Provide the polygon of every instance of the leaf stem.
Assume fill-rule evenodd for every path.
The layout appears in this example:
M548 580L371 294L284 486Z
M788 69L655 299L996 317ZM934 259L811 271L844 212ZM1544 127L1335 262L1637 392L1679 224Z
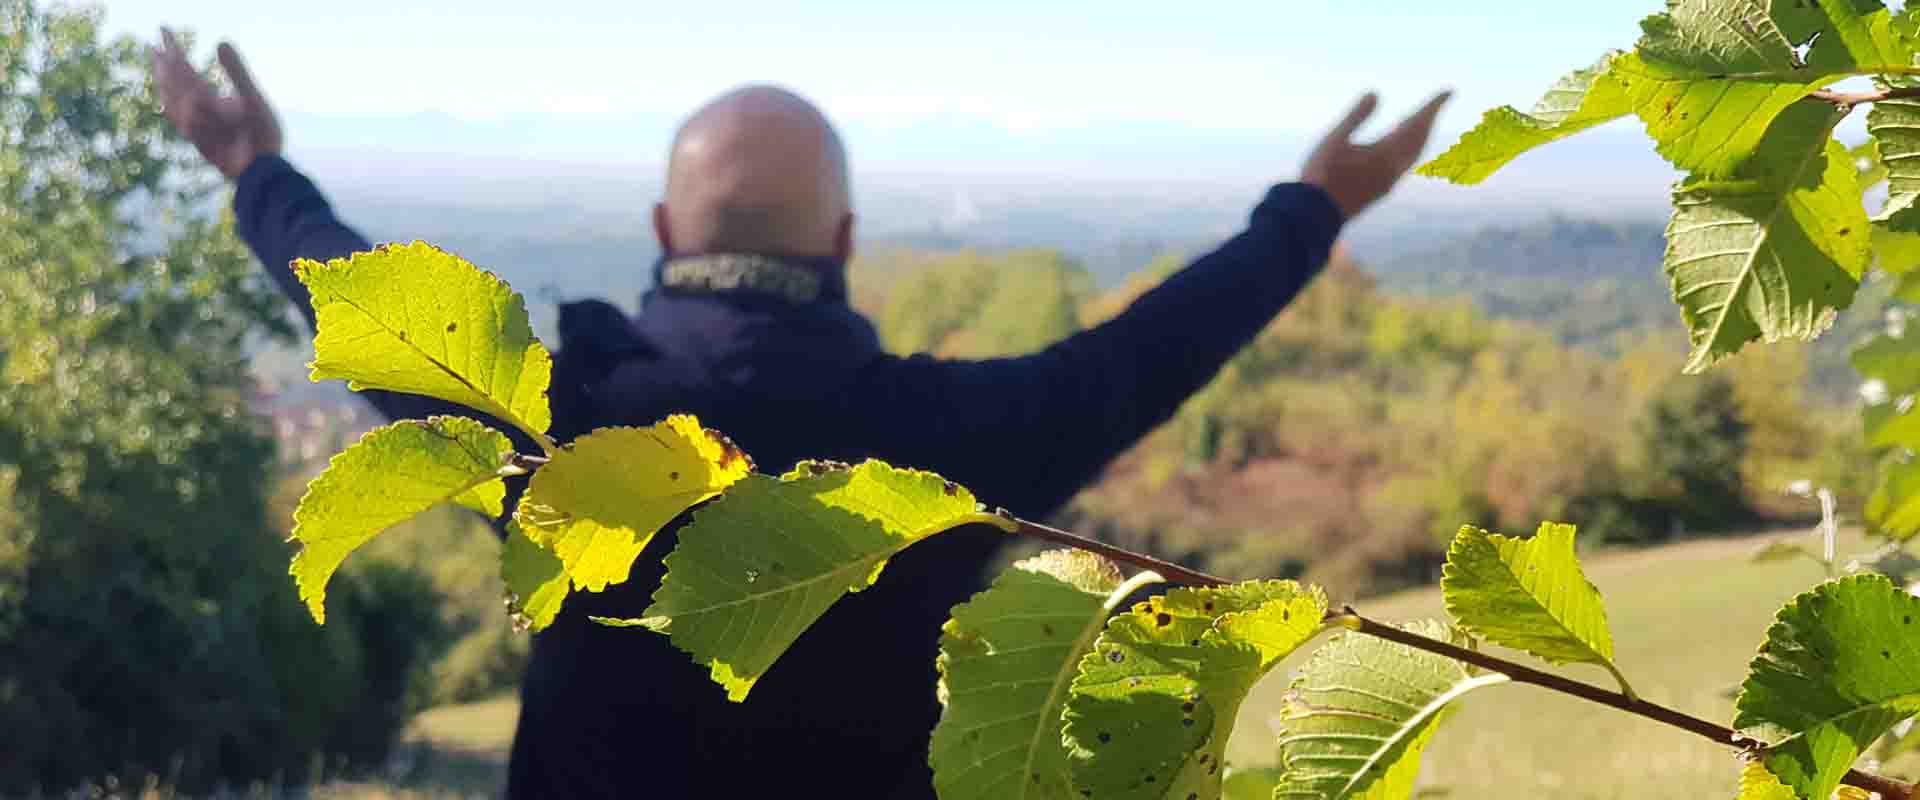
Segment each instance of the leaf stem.
M1920 87L1893 87L1871 92L1848 93L1822 89L1809 93L1808 98L1834 104L1843 109L1850 109L1858 105L1888 100L1920 98Z
M550 456L532 455L515 452L508 457L508 466L514 467L525 473L529 473L550 462Z
M1506 676L1516 682L1530 684L1604 705L1690 732L1716 742L1756 754L1768 749L1766 744L1726 727L1626 694L1600 688L1474 650L1423 636L1369 619L1348 607L1329 614L1327 623L1416 649L1454 659ZM1891 778L1850 770L1842 782L1879 794L1883 800L1913 800L1914 786Z

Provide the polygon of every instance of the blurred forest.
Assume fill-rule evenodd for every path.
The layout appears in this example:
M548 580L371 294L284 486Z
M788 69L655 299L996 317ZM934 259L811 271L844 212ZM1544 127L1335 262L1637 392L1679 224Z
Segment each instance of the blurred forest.
M170 134L146 88L141 44L101 37L98 13L0 0L0 796L158 783L191 791L263 781L295 783L381 767L413 711L510 692L523 668L527 644L502 613L496 538L474 517L445 509L377 540L334 579L329 625L315 628L293 595L284 540L305 481L376 419L345 394L285 391L310 351L225 220L204 213L225 204L222 183ZM1518 533L1547 518L1580 523L1585 541L1634 545L1801 520L1813 509L1781 489L1801 479L1831 487L1856 508L1872 466L1859 441L1852 377L1837 354L1878 318L1886 287L1872 283L1835 331L1811 346L1754 347L1703 378L1678 375L1685 344L1658 269L1659 229L1558 219L1419 248L1370 270L1346 252L1217 379L1075 501L1059 523L1232 577L1306 576L1349 598L1432 581L1449 534L1464 522ZM1174 253L1143 264L1115 286L1058 249L980 249L923 243L868 248L850 269L856 305L876 322L889 349L971 359L1038 350L1110 317L1184 262ZM602 288L626 302L633 275Z
M1624 327L1601 342L1549 319L1493 318L1468 297L1391 294L1342 251L1323 275L1171 421L1122 457L1072 504L1063 524L1237 578L1302 575L1350 598L1434 581L1448 539L1461 523L1521 532L1548 518L1578 522L1587 542L1643 544L1803 519L1811 507L1782 490L1801 479L1831 487L1848 503L1862 500L1870 468L1847 397L1812 381L1808 358L1817 345L1752 347L1706 377L1679 375L1685 342L1667 318ZM855 301L876 321L889 348L972 358L1029 351L1098 323L1183 263L1163 257L1111 291L1098 292L1078 265L1051 252L928 254L895 251L861 259L852 268ZM1849 315L1873 322L1886 291L1876 284ZM1622 309L1602 306L1591 312L1616 317Z
M24 0L0 0L0 796L158 783L195 793L223 784L289 780L384 759L410 713L428 702L433 657L453 646L454 622L433 579L395 561L365 560L334 587L339 621L317 629L301 610L286 574L286 487L305 467L277 457L273 426L254 414L259 394L246 356L251 343L291 337L282 306L224 220L200 213L225 188L172 135L145 86L145 49L133 40L102 40L97 12L44 9Z

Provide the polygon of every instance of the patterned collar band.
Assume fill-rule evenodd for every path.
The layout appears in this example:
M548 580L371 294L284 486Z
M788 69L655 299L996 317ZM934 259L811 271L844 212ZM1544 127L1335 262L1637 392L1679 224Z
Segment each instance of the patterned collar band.
M831 259L789 258L747 254L719 253L663 258L656 268L656 282L659 287L678 292L699 293L749 292L779 298L796 305L807 305L822 299L845 301L844 269L839 262Z

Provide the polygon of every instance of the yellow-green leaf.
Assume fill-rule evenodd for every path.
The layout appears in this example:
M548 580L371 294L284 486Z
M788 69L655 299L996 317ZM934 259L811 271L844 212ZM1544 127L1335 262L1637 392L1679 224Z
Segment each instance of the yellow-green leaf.
M1829 105L1808 101L1789 108L1770 127L1754 161L1730 179L1710 180L1697 175L1677 186L1664 264L1693 345L1685 370L1698 373L1752 341L1810 340L1829 327L1835 313L1851 303L1860 277L1871 260L1870 237L1855 165L1844 147L1830 137L1841 114Z
M1643 34L1634 55L1617 60L1612 72L1625 87L1657 150L1675 166L1700 178L1729 178L1751 158L1774 117L1824 83L1826 78L1804 69L1793 44L1770 17L1767 0L1669 0L1667 11L1642 21Z
M685 510L716 495L751 473L752 464L745 454L719 433L702 428L694 416L676 415L647 428L620 427L597 429L555 453L533 476L515 517L533 542L556 552L575 588L595 592L627 580L633 562L655 534Z
M1900 98L1875 102L1867 114L1867 129L1886 172L1888 195L1886 202L1874 221L1884 224L1889 232L1905 234L1920 233L1920 209L1915 208L1916 201L1920 201L1920 100Z
M1563 77L1526 113L1508 105L1488 111L1480 123L1444 153L1419 168L1419 174L1463 184L1479 183L1516 157L1530 149L1570 136L1605 122L1633 113L1633 106L1623 87L1608 72L1614 60L1624 54L1610 51L1589 68L1579 69Z
M1800 800L1794 791L1781 782L1759 761L1743 761L1738 800ZM1840 785L1831 796L1831 800L1872 800L1872 792L1850 785Z
M1768 771L1801 797L1828 798L1862 752L1897 723L1920 710L1920 644L1920 600L1878 574L1852 576L1825 583L1795 598L1778 612L1758 655L1753 659L1736 705L1735 727L1770 744L1762 757Z
M1338 800L1345 798L1400 800L1410 797L1423 751L1456 699L1473 690L1508 681L1505 675L1485 673L1458 661L1354 632L1340 632L1319 648L1296 674L1277 723L1283 774L1274 800ZM1432 621L1401 626L1413 633L1471 648L1470 638L1442 622Z
M1782 22L1782 28L1796 44L1810 43L1806 60L1810 69L1823 73L1882 72L1887 68L1909 67L1914 64L1915 32L1912 12L1894 15L1881 0L1797 0L1792 5L1798 10L1789 16L1794 22ZM1789 4L1776 1L1776 10Z
M554 553L530 539L517 521L510 521L502 559L502 576L507 586L509 612L515 619L518 626L534 631L542 630L552 623L570 591L569 579L560 560Z
M431 396L477 409L514 425L544 443L551 416L546 395L552 358L532 333L523 299L501 280L458 257L421 242L404 245L392 245L324 263L303 259L295 263L295 273L309 290L316 315L315 357L310 374L311 380L346 379L353 390L377 389Z
M1591 663L1609 669L1626 689L1626 681L1613 662L1613 645L1601 596L1582 571L1575 552L1575 526L1544 522L1531 539L1512 538L1468 526L1461 527L1449 550L1441 582L1445 606L1462 627L1494 643L1528 652L1552 663Z
M327 582L349 554L382 531L444 502L454 502L495 518L501 514L505 488L498 474L512 446L506 436L476 421L458 417L433 417L426 421L408 420L377 428L331 459L327 468L311 482L295 513L292 539L302 545L289 568L315 621L325 623L324 599Z
M1216 588L1172 590L1113 617L1091 651L1084 656L1064 716L1064 734L1077 790L1102 798L1160 798L1217 797L1222 789L1221 761L1240 706L1251 686L1282 658L1318 633L1327 608L1323 593L1290 581L1261 581Z
M641 619L596 619L604 624L641 626L668 634L674 644L704 664L733 701L744 700L754 683L798 637L845 593L863 590L877 579L890 557L926 537L969 523L1001 524L1001 518L981 510L971 492L932 473L901 469L871 459L856 467L807 461L780 478L750 475L718 501L696 512L666 559L667 574Z
M1784 785L1757 760L1743 762L1738 800L1798 800L1793 790Z
M1074 799L1066 754L1061 743L1062 711L1082 656L1090 648L1112 609L1143 585L1161 580L1149 571L1124 582L1118 568L1101 557L1079 550L1058 550L1019 562L996 579L992 587L953 609L941 637L939 694L945 708L933 732L929 755L936 793L942 800L1018 798Z

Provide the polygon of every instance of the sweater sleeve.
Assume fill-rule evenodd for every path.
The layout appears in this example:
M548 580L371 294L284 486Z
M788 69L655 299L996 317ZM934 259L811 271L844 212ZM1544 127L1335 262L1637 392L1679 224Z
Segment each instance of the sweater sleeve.
M300 257L322 261L372 249L372 243L341 221L313 182L278 155L269 155L257 158L235 181L234 207L238 232L284 295L296 306L311 328L314 322L314 314L306 288L294 276L291 263Z
M1026 357L954 362L921 356L878 362L863 392L889 407L875 413L896 421L888 449L895 460L940 471L970 487L984 500L1032 517L1053 513L1111 460L1168 418L1289 303L1324 266L1344 218L1323 191L1306 184L1283 184L1270 189L1243 231L1144 294L1115 318Z

